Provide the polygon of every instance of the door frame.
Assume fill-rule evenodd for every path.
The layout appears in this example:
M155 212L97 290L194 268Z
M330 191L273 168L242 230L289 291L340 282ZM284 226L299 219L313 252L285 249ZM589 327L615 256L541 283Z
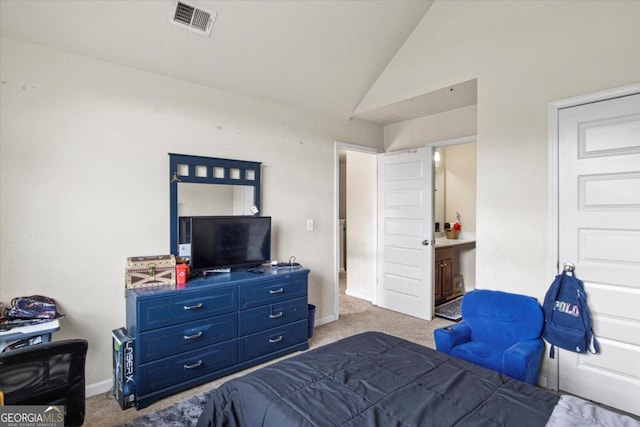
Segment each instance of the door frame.
M340 242L339 233L340 233L339 220L340 184L340 163L339 154L340 150L353 151L375 155L380 154L381 150L374 147L360 145L337 141L334 141L334 240L334 251L333 280L334 286L333 315L329 317L322 319L322 323L327 323L339 319L339 280L340 250L339 246ZM374 242L376 241L377 235L377 214L373 211L374 219L374 230L372 230ZM377 205L377 187L373 185L373 190L374 206ZM377 169L374 167L372 180L377 183ZM377 270L377 256L373 261L374 274ZM375 294L374 292L372 302L375 303Z
M618 87L549 102L548 107L548 167L549 171L548 206L548 249L547 269L549 278L558 274L560 270L559 249L559 163L558 159L559 153L559 143L558 134L560 110L577 106L630 95L640 91L640 83ZM547 360L546 384L540 384L555 391L559 390L559 358Z

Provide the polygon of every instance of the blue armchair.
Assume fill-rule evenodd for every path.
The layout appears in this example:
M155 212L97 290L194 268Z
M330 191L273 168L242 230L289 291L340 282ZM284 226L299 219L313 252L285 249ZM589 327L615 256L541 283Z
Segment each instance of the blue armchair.
M473 290L463 297L461 308L463 321L433 331L437 350L504 374L530 384L536 384L545 342L540 338L543 326L543 311L537 300L532 297L498 291L484 290Z

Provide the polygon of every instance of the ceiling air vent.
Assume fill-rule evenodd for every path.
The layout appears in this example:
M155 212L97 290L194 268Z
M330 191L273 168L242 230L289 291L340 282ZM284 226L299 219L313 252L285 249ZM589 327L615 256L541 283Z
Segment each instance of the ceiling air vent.
M179 1L174 3L173 3L169 20L170 23L203 35L210 36L217 13L214 11L208 11L194 6L185 2Z

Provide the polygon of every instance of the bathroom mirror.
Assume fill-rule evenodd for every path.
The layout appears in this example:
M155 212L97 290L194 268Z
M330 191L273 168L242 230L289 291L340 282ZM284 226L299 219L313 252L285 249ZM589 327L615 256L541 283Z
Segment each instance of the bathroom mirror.
M445 214L445 198L446 194L445 179L445 170L444 166L446 159L446 149L442 148L436 148L434 151L434 221L437 225L435 232L444 232Z
M254 215L260 215L260 173L261 163L238 160L204 157L169 153L170 159L170 253L178 255L178 217L183 216Z
M435 149L439 154L439 160L434 159L434 222L440 222L440 232L444 232L444 223L456 221L456 212L461 213L462 217L461 221L466 232L475 232L476 212L476 199L477 143L473 142L442 147Z

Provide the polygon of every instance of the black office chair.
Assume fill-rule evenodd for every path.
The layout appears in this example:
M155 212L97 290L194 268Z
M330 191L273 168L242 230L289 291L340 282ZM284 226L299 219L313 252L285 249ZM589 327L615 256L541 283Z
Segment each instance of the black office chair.
M0 353L0 391L4 392L4 405L65 405L65 426L80 426L84 423L85 411L85 364L88 342L80 339L72 339L39 344L15 350Z

